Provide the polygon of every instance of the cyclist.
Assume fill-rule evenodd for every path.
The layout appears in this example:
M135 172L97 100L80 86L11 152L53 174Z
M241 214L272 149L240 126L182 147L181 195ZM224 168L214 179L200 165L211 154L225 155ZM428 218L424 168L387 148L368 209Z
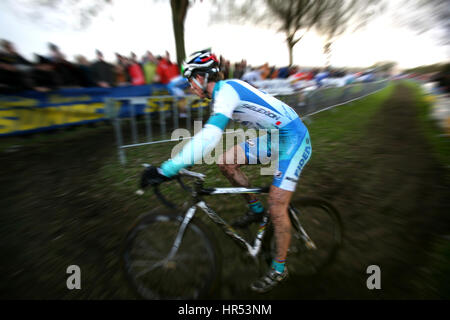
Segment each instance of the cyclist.
M278 165L268 197L269 214L273 222L277 253L267 274L252 284L251 288L258 292L267 292L288 277L288 272L285 263L291 237L291 226L288 214L288 207L301 171L311 155L311 145L308 131L295 111L280 100L262 92L241 80L222 80L217 58L208 49L194 53L184 65L184 75L190 82L192 91L199 97L212 99L213 113L201 131L196 134L184 147L178 155L162 164L160 168L152 167L145 172L144 176L150 184L159 184L176 175L183 168L193 165L195 161L212 150L220 140L227 123L232 119L252 128L267 129L274 129L279 131ZM241 170L237 159L245 158L245 164L261 162L260 154L269 155L271 150L270 138L259 137L255 140L248 140L226 151L219 167L222 172L234 186L250 187L249 180ZM232 224L236 227L246 227L252 223L261 221L265 210L260 201L252 194L245 195L250 211Z

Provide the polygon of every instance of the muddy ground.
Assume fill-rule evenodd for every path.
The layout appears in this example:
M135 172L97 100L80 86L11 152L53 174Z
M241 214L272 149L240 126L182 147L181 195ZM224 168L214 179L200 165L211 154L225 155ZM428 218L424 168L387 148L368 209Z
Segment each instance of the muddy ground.
M345 228L344 244L334 264L317 276L307 277L292 275L290 280L270 294L258 297L242 287L249 274L241 274L236 266L240 261L229 256L224 259L224 276L221 289L214 298L253 299L421 299L450 298L448 267L450 263L440 248L447 248L450 234L449 203L450 195L445 170L435 159L421 131L409 87L397 85L393 94L371 120L362 139L337 147L346 149L346 153L330 151L326 165L309 162L301 187L332 202L341 212ZM130 222L146 209L135 203L134 196L110 192L115 185L102 186L103 181L98 181L98 173L105 161L117 158L112 128L98 128L63 141L41 142L15 150L10 148L0 154L1 181L0 216L0 298L39 299L134 299L135 295L128 286L120 266L120 251ZM66 267L72 264L80 265L82 272L82 290L69 291L66 287ZM373 264L381 267L381 290L368 290L366 286L366 267Z

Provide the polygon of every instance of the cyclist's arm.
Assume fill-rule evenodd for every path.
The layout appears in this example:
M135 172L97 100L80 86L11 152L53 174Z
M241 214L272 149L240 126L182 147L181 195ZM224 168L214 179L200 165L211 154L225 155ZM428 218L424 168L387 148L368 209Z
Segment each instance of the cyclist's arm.
M239 97L231 86L225 84L221 86L214 99L214 113L208 120L203 129L199 132L186 144L178 155L162 164L161 168L164 175L171 177L177 174L179 170L192 165L198 160L200 160L204 155L209 153L220 141L224 130L231 118L233 111L239 100Z

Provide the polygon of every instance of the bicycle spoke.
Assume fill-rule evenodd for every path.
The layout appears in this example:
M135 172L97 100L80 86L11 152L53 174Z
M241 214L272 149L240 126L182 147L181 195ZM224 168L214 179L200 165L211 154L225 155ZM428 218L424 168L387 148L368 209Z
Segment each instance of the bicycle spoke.
M156 263L150 262L147 260L143 261L145 260L136 260L132 262L130 266L133 267L139 268L140 267L148 267L149 265L153 265Z
M144 269L144 270L134 276L137 278L138 278L147 273L154 270L155 269L159 267L164 265L165 261L161 261L153 265L149 268Z
M300 200L295 205L296 208L291 210L291 214L297 215L295 221L300 230L294 231L290 247L288 251L288 262L289 268L298 274L309 275L317 272L330 263L341 241L341 236L339 218L334 210L325 201L314 199L308 199L304 200ZM275 254L275 245L273 242L271 252Z
M175 216L168 216L158 215L155 220L148 219L143 223L137 225L134 232L130 232L131 236L128 240L129 245L125 256L128 275L132 278L132 283L143 297L151 299L160 299L164 298L175 299L189 299L196 298L202 292L206 292L215 278L215 263L214 252L209 241L205 236L204 231L191 221L184 232L181 243L174 256L168 259L180 227L180 220Z

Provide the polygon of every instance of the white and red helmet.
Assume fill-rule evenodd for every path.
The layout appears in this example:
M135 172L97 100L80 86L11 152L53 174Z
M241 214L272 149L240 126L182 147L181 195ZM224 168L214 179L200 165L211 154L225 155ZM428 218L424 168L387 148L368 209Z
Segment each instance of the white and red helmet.
M195 52L187 59L183 66L184 67L183 76L189 79L197 74L208 74L208 75L219 72L219 62L216 56L211 53L210 49L206 49L204 50Z

